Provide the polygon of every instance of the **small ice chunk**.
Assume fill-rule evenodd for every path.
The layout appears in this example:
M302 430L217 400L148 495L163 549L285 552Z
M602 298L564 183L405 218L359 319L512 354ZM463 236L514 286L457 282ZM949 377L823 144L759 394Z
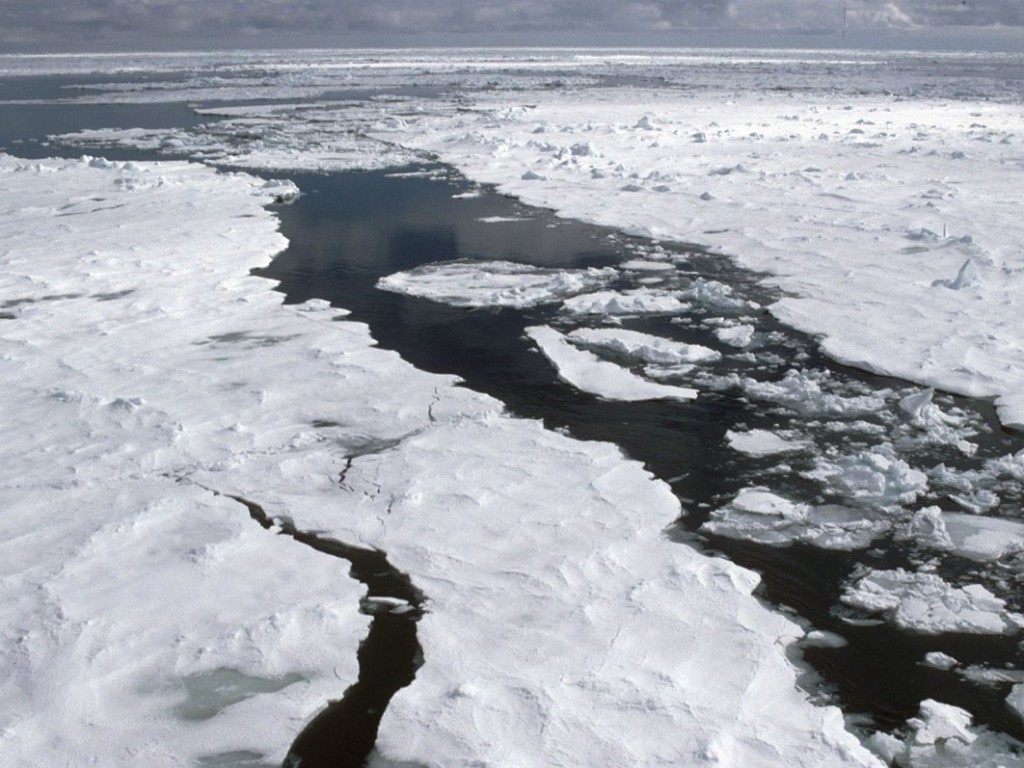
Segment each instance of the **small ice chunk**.
M791 520L801 520L806 519L808 506L804 504L796 504L763 489L751 488L741 490L732 503L733 508L743 512L780 517Z
M957 707L929 699L921 702L918 717L908 720L905 738L879 732L869 737L866 744L888 764L915 768L1021 768L1024 764L1021 754L1022 744L1011 737L974 725L970 713Z
M701 529L714 534L779 546L802 542L824 549L839 550L852 550L867 548L874 539L889 530L890 524L887 520L856 509L835 505L814 506L792 502L763 488L742 489L731 503L711 513L710 519Z
M959 663L955 658L943 652L936 651L926 653L922 663L925 666L941 670L949 670L955 668Z
M951 280L940 279L933 282L932 286L944 287L958 291L967 288L976 287L981 285L982 279L980 274L972 259L968 258L961 267L955 279Z
M719 328L714 331L714 335L723 343L742 349L748 347L751 343L755 330L754 326L746 324L741 324L730 327Z
M802 644L806 646L828 648L840 648L845 647L850 643L846 639L836 633L819 630L812 630L806 636Z
M808 448L807 442L788 440L770 431L758 429L742 432L727 431L726 438L732 448L737 451L752 456L765 456L802 451Z
M714 309L729 311L743 311L758 308L757 304L735 296L732 288L728 285L719 281L696 278L688 288L681 292L681 298L688 299L702 306Z
M634 259L623 262L620 266L623 270L632 271L654 272L671 271L676 267L670 262L645 260L641 259Z
M899 402L899 408L914 420L921 420L922 414L927 406L931 405L934 394L934 388L928 388L903 398Z

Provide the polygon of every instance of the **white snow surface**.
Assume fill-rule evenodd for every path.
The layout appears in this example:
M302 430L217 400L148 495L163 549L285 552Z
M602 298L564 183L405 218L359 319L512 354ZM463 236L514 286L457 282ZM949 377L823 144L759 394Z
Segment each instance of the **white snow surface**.
M281 191L250 177L182 163L132 165L95 160L26 162L0 155L0 270L3 430L0 484L4 500L0 709L0 762L11 765L179 765L248 752L277 763L300 726L355 679L355 648L367 625L346 565L257 526L233 495L256 501L269 513L350 543L381 548L430 597L430 609L417 627L426 660L415 681L396 695L381 725L376 763L439 765L690 765L795 766L880 765L845 728L839 709L811 704L785 651L804 631L754 598L755 573L668 541L661 533L681 511L670 490L607 443L580 442L503 414L500 404L376 349L366 328L319 301L286 308L267 282L248 273L285 245L264 205Z

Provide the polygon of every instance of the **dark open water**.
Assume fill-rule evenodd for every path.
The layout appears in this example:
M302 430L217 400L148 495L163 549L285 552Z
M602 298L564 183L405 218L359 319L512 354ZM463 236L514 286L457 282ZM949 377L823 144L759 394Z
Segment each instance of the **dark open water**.
M908 554L885 540L868 553L825 552L801 545L776 548L695 534L710 509L762 476L771 459L753 459L729 450L723 435L733 427L785 429L797 417L753 403L731 392L705 392L694 402L609 403L578 392L559 381L550 365L521 334L525 326L552 321L550 309L490 311L461 309L379 291L374 286L380 276L430 262L458 258L507 259L545 266L575 267L613 264L628 256L636 242L609 230L562 220L487 190L479 198L453 199L469 186L449 169L433 167L434 177L395 177L383 172L322 175L288 174L305 193L295 204L278 210L290 247L260 274L278 281L289 303L319 297L352 311L353 318L368 323L377 341L424 370L459 374L469 386L499 398L516 414L540 419L579 438L612 441L671 483L687 510L674 535L681 541L720 553L763 574L762 597L822 629L834 630L850 642L845 648L808 648L803 657L821 677L816 690L840 703L848 713L866 717L871 727L893 729L917 713L920 700L933 698L969 709L980 722L1024 739L1024 725L1004 707L1007 686L982 686L919 664L925 652L942 650L966 664L1024 667L1024 656L1016 639L947 635L935 638L898 631L888 626L850 626L832 612L844 582L858 562L883 569L907 564ZM39 137L83 128L189 126L201 121L184 105L105 106L5 105L0 110L0 148L22 157L77 156L81 152L50 146ZM789 367L830 370L835 378L869 388L898 387L902 384L835 365L817 354L813 341L782 327L766 314L759 317L759 330L777 332L777 341L763 350L782 360L764 374L769 379ZM764 302L771 300L754 276L680 244L674 249L689 256L689 268L731 285L742 295ZM705 327L655 318L632 323L629 327L708 346L720 346ZM992 431L978 439L984 451L997 455L1021 448L1021 440L1000 430L987 403L956 403L979 410ZM50 77L0 84L0 99L59 96L61 82ZM331 757L328 738L307 765L342 764ZM102 153L113 159L154 159L151 154L116 150ZM795 480L784 490L795 500L813 492ZM495 216L524 218L516 223L484 224L478 219ZM389 640L368 638L364 651L387 647ZM403 639L398 654L415 655L416 648ZM726 360L716 365L725 374L735 365Z

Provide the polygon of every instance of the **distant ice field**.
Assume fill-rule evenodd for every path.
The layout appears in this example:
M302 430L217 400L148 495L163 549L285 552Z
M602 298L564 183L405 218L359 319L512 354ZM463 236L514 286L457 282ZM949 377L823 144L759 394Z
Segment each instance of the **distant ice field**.
M330 687L331 661L294 656L287 629L327 633L339 626L337 694L354 678L354 646L366 624L354 582L337 594L318 581L267 637L281 649L269 662L248 623L267 609L229 581L245 560L214 559L228 599L241 609L233 641L205 630L179 646L169 623L136 648L126 680L95 688L104 668L87 644L120 641L106 627L78 632L102 606L74 574L94 574L117 534L241 511L243 523L174 534L164 572L115 587L131 629L135 601L177 578L176 553L207 552L211 541L246 542L239 557L263 561L274 547L226 494L260 498L272 516L385 552L432 600L418 632L426 663L385 712L374 764L651 764L655 762L821 765L1021 765L1019 745L997 729L1021 732L1019 653L986 664L978 650L993 637L1012 647L1022 626L1024 445L998 428L1024 425L1024 340L1017 315L1024 236L1013 193L1023 177L1021 59L1019 55L670 51L376 52L130 57L0 58L12 112L51 116L55 152L159 154L272 175L364 169L443 185L438 158L462 173L457 197L470 202L498 191L561 216L608 227L620 260L530 265L535 213L484 212L458 228L453 255L364 268L365 293L423 316L510 318L522 335L494 343L529 350L569 407L675 422L655 414L729 409L705 463L675 468L631 437L584 443L509 414L501 402L379 350L365 327L319 301L283 308L267 281L245 275L285 245L261 204L292 199L293 186L179 164L134 166L91 160L30 164L5 155L5 284L0 306L10 409L27 415L7 425L13 524L31 552L63 534L92 544L49 555L50 571L14 566L5 587L13 598L8 649L29 648L4 687L21 699L51 686L34 672L43 658L57 659L61 682L107 695L103 717L126 717L139 690L148 704L131 737L150 743L163 728L175 733L155 759L280 760L282 725L310 719ZM952 704L921 695L919 716L891 734L847 726L837 708L796 688L793 645L822 660L875 626L883 624L954 690L987 690L983 728L971 723L971 694ZM833 592L816 618L833 634L767 609L774 580L671 540L694 537L756 567L763 547L831 558ZM88 728L75 697L4 714L1 750L61 761L76 747L46 738L49 719ZM28 532L37 496L114 508L114 517L71 517L58 532ZM185 692L230 686L243 679L244 699L178 704L166 681L186 680ZM88 72L85 88L52 90L35 106L18 81ZM211 265L191 271L190 247L162 235L184 229L202 241ZM69 482L41 467L49 443L60 439ZM160 209L159 225L106 240L110 222L137 223ZM269 726L259 740L237 735L239 710ZM212 600L184 623L219 627L218 601ZM28 126L6 152L46 153ZM113 742L84 751L118 765L129 749ZM373 254L382 234L368 227L346 242ZM214 395L198 409L185 395L197 379ZM49 426L31 442L23 437L38 410ZM521 627L497 653L493 626ZM268 578L288 582L298 565L285 559ZM101 123L108 104L127 110L116 127ZM198 732L182 711L215 712ZM716 274L716 258L752 271ZM133 125L130 114L144 104L153 121ZM557 640L567 631L587 639L571 648ZM83 131L63 114L89 115ZM330 616L313 607L330 592Z

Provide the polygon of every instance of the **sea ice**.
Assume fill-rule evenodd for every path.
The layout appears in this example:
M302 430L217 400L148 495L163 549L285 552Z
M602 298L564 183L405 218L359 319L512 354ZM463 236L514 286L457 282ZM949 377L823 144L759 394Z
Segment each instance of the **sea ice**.
M1008 707L1016 713L1024 721L1024 684L1017 684L1012 689L1006 700Z
M805 441L788 439L768 430L753 429L743 432L727 431L726 438L731 448L739 452L753 456L760 457L788 453L807 451L811 446Z
M422 297L456 306L525 308L550 303L609 284L618 278L618 272L611 268L576 270L547 269L513 262L460 260L430 264L384 277L377 283L380 289Z
M526 329L527 335L534 341L556 369L560 378L580 390L610 400L638 401L656 399L693 400L699 395L694 389L651 382L614 363L601 359L592 353L575 347L566 336L547 326L534 326Z
M1010 555L1024 552L1024 525L1022 521L951 512L943 512L937 506L918 510L898 537L928 547L950 552L980 562L993 562Z
M786 651L803 630L756 599L757 574L675 543L662 534L681 512L671 490L610 444L578 441L504 414L501 404L376 348L367 328L321 301L286 307L270 282L249 274L285 245L266 206L281 192L245 174L221 174L200 165L18 160L0 155L1 298L13 309L4 319L0 486L4 499L0 653L0 762L13 765L209 765L238 760L278 763L298 729L356 678L356 649L369 621L346 564L258 526L240 499L256 502L268 515L352 544L382 549L431 599L417 628L426 661L412 684L396 695L381 721L376 761L445 764L688 764L712 759L743 766L879 766L846 727L838 708L815 705L796 685L799 676Z
M660 365L672 366L712 361L722 358L719 352L703 346L674 341L661 337L624 329L608 329L580 328L567 334L568 340L579 346L606 350L623 356L634 361Z
M582 315L614 316L623 315L655 315L660 314L671 315L684 313L690 309L691 305L681 300L678 293L648 288L639 288L625 291L601 291L572 297L563 301L563 308L571 314Z
M930 699L921 702L919 715L908 722L904 737L879 732L870 737L868 744L889 764L909 768L1020 768L1024 765L1023 744L1013 739L985 728L974 726L972 716L962 709Z
M764 488L745 488L740 491L731 503L712 511L709 520L702 526L702 530L719 535L779 546L802 542L825 549L844 550L862 549L890 529L891 524L884 516L869 514L862 510L836 505L814 505L792 502Z
M832 458L820 457L815 460L815 469L806 473L807 477L825 482L830 492L858 505L882 505L914 502L928 489L928 479L926 474L909 466L907 462L895 455L891 447L884 444L878 448L861 451L854 455Z
M956 588L935 574L896 569L887 571L870 570L855 582L847 586L841 597L842 603L869 613L882 614L900 628L927 634L954 632L981 634L1016 634L1024 625L1024 616L1007 610L1005 601L997 597L982 585L974 584Z

